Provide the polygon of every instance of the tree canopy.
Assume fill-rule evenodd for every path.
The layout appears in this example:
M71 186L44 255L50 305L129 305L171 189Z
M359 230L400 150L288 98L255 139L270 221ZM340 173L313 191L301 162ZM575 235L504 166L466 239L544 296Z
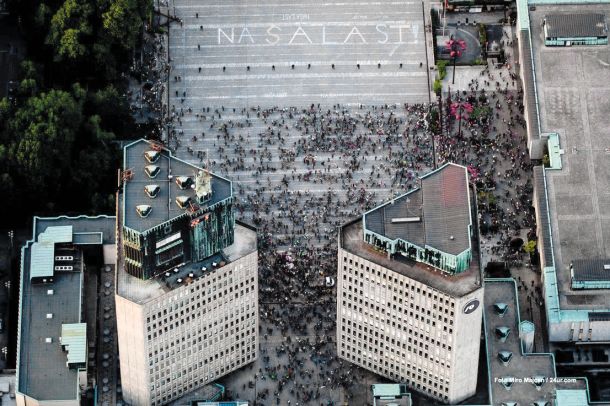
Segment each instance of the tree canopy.
M59 214L113 212L117 170L120 164L120 152L115 140L137 137L126 97L128 72L135 49L139 44L144 25L152 10L152 3L144 0L9 0L11 15L20 28L28 46L27 58L22 64L18 85L8 98L0 99L0 192L5 198L2 204L5 213L9 210L13 215L4 217L1 223L19 223L33 214L52 215Z

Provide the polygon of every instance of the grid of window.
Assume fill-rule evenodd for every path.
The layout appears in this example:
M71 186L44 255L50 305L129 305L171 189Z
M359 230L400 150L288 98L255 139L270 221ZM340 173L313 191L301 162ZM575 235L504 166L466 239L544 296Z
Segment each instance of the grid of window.
M446 294L399 274L340 250L338 284L337 342L340 356L376 373L405 383L412 388L444 401L448 400L451 368L455 300Z
M239 261L213 271L190 284L173 290L146 306L146 331L151 400L151 405L163 405L256 359L258 319L257 277L256 260L246 263Z

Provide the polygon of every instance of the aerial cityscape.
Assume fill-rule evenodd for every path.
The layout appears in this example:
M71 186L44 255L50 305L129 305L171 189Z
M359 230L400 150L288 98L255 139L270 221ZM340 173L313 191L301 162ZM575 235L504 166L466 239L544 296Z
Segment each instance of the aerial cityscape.
M610 57L607 0L377 0L280 2L247 0L0 0L0 208L0 404L23 406L438 406L610 406L610 135Z

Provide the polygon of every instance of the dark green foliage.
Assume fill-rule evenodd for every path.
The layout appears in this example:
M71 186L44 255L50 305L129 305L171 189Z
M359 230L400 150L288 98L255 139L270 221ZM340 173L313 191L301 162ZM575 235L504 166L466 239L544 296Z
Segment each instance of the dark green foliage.
M27 60L22 63L19 83L10 99L0 99L0 191L3 197L2 207L4 215L0 225L24 223L32 214L49 215L80 213L113 213L117 171L120 164L120 152L114 140L137 137L125 97L127 84L124 73L128 72L134 48L138 46L146 19L151 15L152 3L139 0L8 0L12 17L17 21L28 47Z

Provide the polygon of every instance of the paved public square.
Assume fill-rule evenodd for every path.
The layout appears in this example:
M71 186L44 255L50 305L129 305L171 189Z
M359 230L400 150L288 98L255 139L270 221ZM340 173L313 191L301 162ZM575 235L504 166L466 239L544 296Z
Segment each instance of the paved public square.
M177 18L169 26L169 71L165 71L162 56L151 61L168 77L166 135L164 141L179 157L230 178L234 183L236 218L257 226L259 234L260 342L258 361L221 379L229 397L267 405L367 404L370 400L370 384L387 381L336 357L336 288L325 285L326 277L336 277L337 226L388 199L417 186L417 178L448 160L467 165L486 187L480 198L480 218L485 229L484 260L519 260L505 248L513 235L528 233L532 217L526 209L532 192L527 177L521 95L512 70L482 69L461 83L460 101L469 101L477 110L477 118L465 120L460 127L445 103L441 110L429 92L422 2L373 2L280 4L235 1L205 5L179 0L166 3L165 10ZM440 112L443 128L438 130Z
M181 100L188 98L188 106L197 111L203 107L294 106L316 104L367 104L420 102L429 101L423 15L423 3L419 1L390 1L329 2L318 0L303 2L265 2L240 0L200 2L189 0L171 0L168 10L182 22L171 24L169 42L172 69L170 73L170 104L181 105Z

